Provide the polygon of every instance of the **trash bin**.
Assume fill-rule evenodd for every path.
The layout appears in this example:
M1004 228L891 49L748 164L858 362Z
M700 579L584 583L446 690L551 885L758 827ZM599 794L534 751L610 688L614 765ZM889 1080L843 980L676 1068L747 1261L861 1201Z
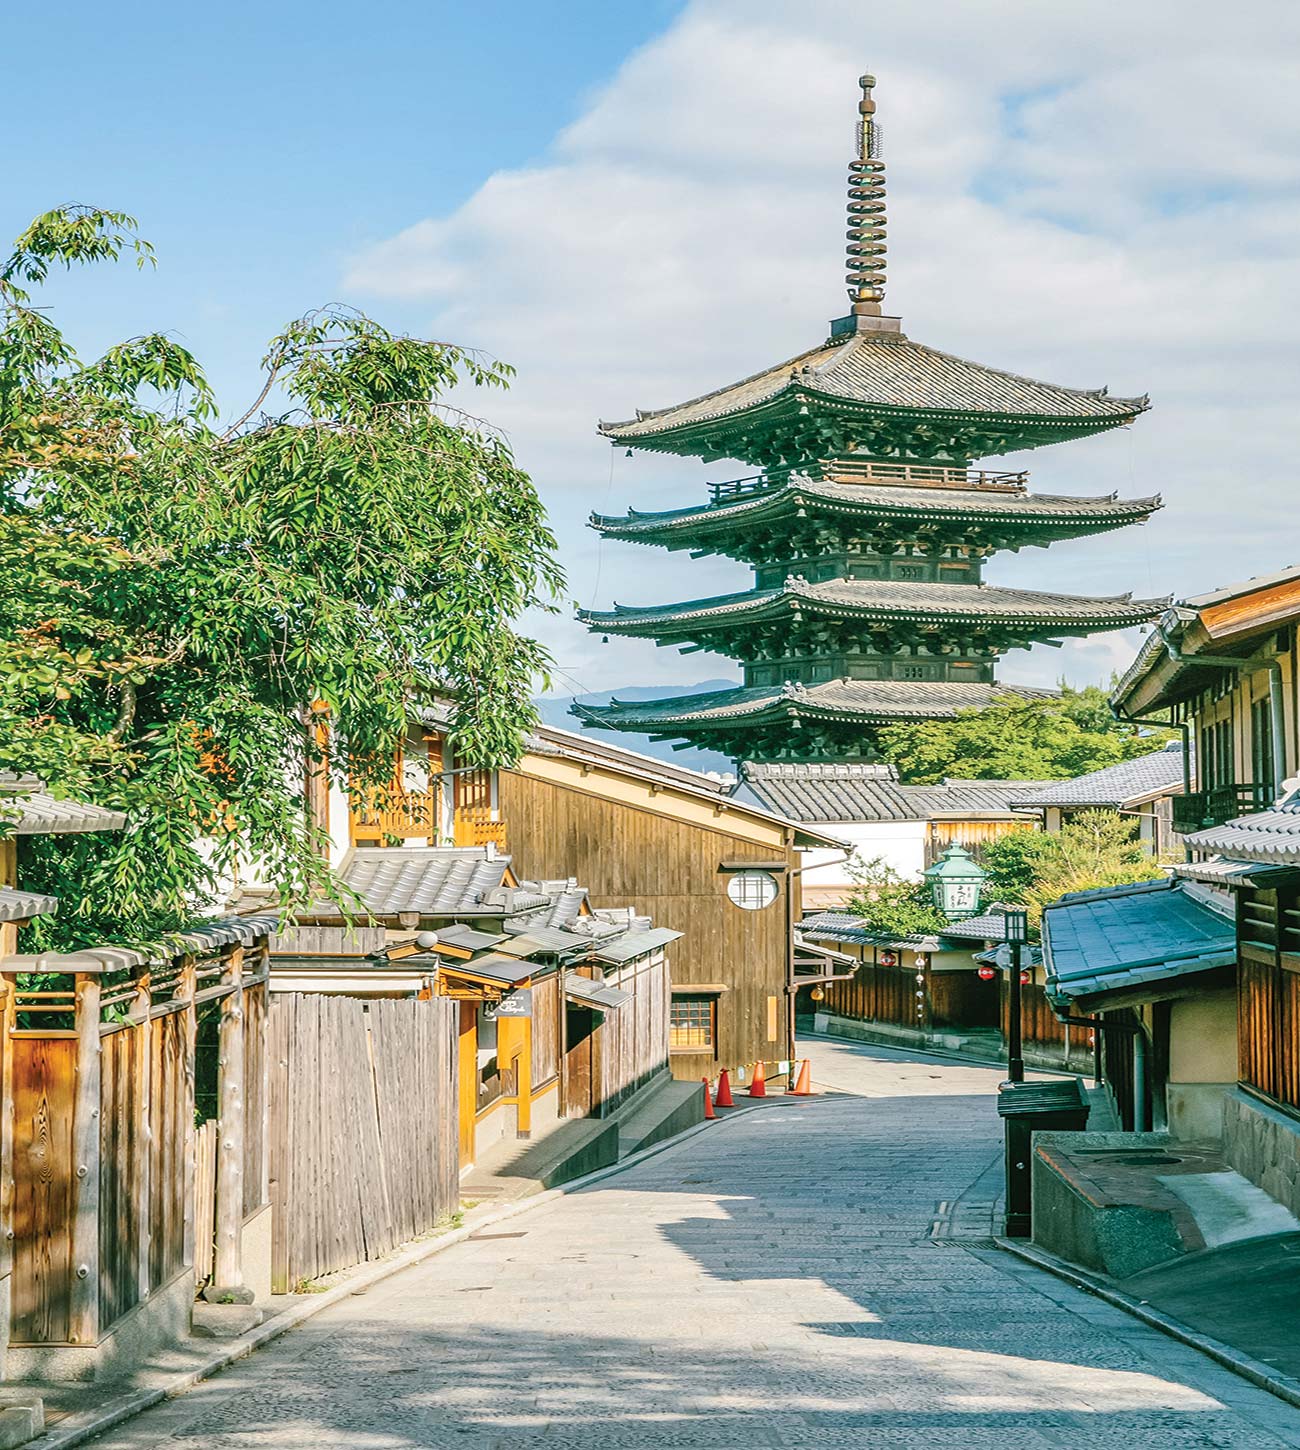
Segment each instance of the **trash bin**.
M1090 1108L1082 1081L1078 1077L1024 1082L1004 1082L999 1085L998 1112L1004 1121L1006 1189L1005 1235L1009 1237L1029 1238L1032 1230L1031 1199L1032 1134L1037 1131L1082 1131L1086 1129Z

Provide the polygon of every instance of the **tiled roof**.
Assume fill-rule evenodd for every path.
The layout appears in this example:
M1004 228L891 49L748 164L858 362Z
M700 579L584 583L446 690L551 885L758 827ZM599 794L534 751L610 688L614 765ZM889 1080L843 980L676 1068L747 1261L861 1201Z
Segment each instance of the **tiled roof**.
M203 956L214 954L227 946L253 946L272 935L279 926L279 913L264 913L242 917L220 918L203 921L182 932L169 934L152 950L110 946L90 948L67 954L53 953L11 956L3 959L4 970L10 972L97 973L134 970L147 964L184 955Z
M952 922L939 933L942 938L956 938L965 940L1002 941L1006 936L1005 919L1000 909L991 907L979 915Z
M54 914L58 909L57 898L10 887L0 887L0 922L24 921L38 916Z
M1035 525L1087 532L1141 521L1161 505L1159 496L1119 500L1118 496L1074 497L971 488L965 489L878 485L795 477L766 489L712 504L658 512L631 510L624 516L592 514L589 522L599 533L623 536L662 536L679 532L694 535L701 527L752 521L757 517L784 515L810 505L817 514L866 516L871 518L980 520L981 524Z
M1234 819L1222 825L1189 834L1184 839L1186 844L1199 850L1252 860L1292 865L1300 863L1300 799L1293 795L1271 809Z
M372 916L384 917L410 913L432 916L480 912L484 915L501 915L514 896L502 885L511 858L474 850L403 847L354 847L340 864L339 875ZM333 903L322 903L303 914L308 917L338 910Z
M1098 598L1014 589L980 584L838 579L813 583L790 577L780 589L754 590L661 606L620 606L608 611L578 610L578 617L594 629L607 629L625 633L668 633L666 629L699 621L737 622L786 617L797 609L816 615L983 623L994 622L1042 624L1058 628L1085 621L1090 628L1123 627L1156 618L1168 600L1134 600L1128 595Z
M1167 880L1070 894L1045 909L1042 920L1047 997L1059 1011L1080 1004L1081 1000L1165 983L1171 979L1236 962L1235 926L1232 917L1216 909L1211 892L1194 884Z
M1158 795L1183 793L1183 754L1181 742L1175 741L1145 756L1098 770L1070 780L1053 782L1038 790L1016 797L1012 803L1018 807L1036 809L1045 807L1076 808L1095 806L1119 807Z
M33 777L8 774L0 783L0 833L12 832L17 835L69 834L124 829L126 822L125 813L91 804L56 798L44 791L43 783Z
M940 816L982 817L1010 815L1009 798L1020 791L1037 789L1038 782L946 780L938 785L900 785L892 767L869 764L746 764L742 770L743 785L762 803L794 820L835 822L925 820Z
M620 965L636 958L659 950L670 943L681 938L683 933L665 927L629 931L595 944L592 954L596 960L613 965Z
M637 730L667 728L677 724L730 725L770 716L778 718L790 715L874 723L900 719L952 718L964 711L985 709L998 698L1054 699L1056 691L998 684L843 680L811 685L751 686L650 701L621 702L616 700L605 706L573 706L574 715L593 725Z
M927 951L937 950L940 946L939 937L931 934L918 934L904 937L871 931L862 918L853 913L828 911L804 917L797 925L797 931L803 936L818 939L866 945Z
M1300 870L1300 865L1271 862L1249 862L1225 857L1215 856L1206 859L1175 863L1170 868L1173 875L1180 879L1190 880L1216 886L1250 886L1267 885L1272 881Z
M992 368L926 347L899 334L858 334L845 341L832 340L744 380L676 406L656 411L640 411L633 421L600 424L602 433L617 441L643 439L677 428L741 413L790 390L820 394L875 408L1041 419L1123 421L1147 409L1146 398L1112 398L1103 390L1079 390L1050 384Z

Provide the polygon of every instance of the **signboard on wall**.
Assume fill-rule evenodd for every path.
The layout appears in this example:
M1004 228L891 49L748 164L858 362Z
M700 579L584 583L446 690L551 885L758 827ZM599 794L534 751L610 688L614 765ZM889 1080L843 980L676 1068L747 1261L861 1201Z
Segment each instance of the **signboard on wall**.
M492 1015L498 1018L504 1017L513 1018L530 1018L532 1014L532 988L519 988L506 995L495 1005Z

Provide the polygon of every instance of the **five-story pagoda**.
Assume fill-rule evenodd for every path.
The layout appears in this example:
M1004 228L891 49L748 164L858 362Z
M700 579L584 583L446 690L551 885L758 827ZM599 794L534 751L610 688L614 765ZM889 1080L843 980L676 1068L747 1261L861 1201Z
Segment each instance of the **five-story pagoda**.
M1144 522L1160 499L1076 498L1030 493L1025 474L971 469L971 461L1084 436L1129 423L1148 406L1147 400L1060 387L975 364L914 342L881 310L885 279L885 182L870 76L862 77L857 159L850 164L848 253L849 315L832 323L829 339L791 360L684 404L600 427L615 445L714 459L740 459L763 472L711 488L707 505L664 512L591 517L592 527L608 538L728 556L754 566L756 586L749 591L669 605L579 611L591 629L728 655L743 664L742 687L670 699L574 709L587 724L687 742L746 761L870 759L875 729L901 719L941 718L988 704L996 694L1046 694L995 684L994 660L1009 648L1139 624L1156 617L1167 601L1085 597L988 586L980 576L990 554Z

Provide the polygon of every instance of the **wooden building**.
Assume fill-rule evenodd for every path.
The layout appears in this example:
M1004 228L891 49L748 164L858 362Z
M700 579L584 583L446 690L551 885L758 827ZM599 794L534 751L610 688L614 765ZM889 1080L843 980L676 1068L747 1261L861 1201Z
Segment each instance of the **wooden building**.
M1300 608L1300 566L1181 600L1163 615L1112 695L1112 705L1124 718L1148 718L1180 728L1192 755L1191 790L1173 803L1173 819L1191 859L1172 867L1177 879L1213 893L1233 933L1236 981L1192 998L1202 1021L1194 1062L1202 1073L1212 1064L1225 1155L1237 1170L1300 1213L1300 885L1300 752L1297 747ZM1151 1027L1139 1021L1146 1059L1151 1061Z
M627 909L593 910L587 889L570 878L519 881L508 857L490 844L482 847L360 846L348 849L338 870L347 894L339 901L317 901L301 909L295 926L274 938L276 992L319 993L370 999L436 996L455 1003L456 1089L441 1104L457 1121L456 1152L463 1173L496 1143L544 1136L571 1118L606 1117L668 1070L668 969L665 951L679 934Z
M533 881L581 881L589 910L645 914L660 928L680 934L668 953L671 982L671 1064L674 1077L696 1081L723 1068L748 1072L759 1059L772 1071L793 1057L793 926L802 913L800 895L806 850L842 851L835 836L730 795L730 783L568 731L540 727L528 736L520 761L508 771L462 770L447 736L447 712L431 708L412 729L391 789L358 803L336 786L317 795L317 818L330 832L336 865L352 852L468 841L509 853L512 870Z

